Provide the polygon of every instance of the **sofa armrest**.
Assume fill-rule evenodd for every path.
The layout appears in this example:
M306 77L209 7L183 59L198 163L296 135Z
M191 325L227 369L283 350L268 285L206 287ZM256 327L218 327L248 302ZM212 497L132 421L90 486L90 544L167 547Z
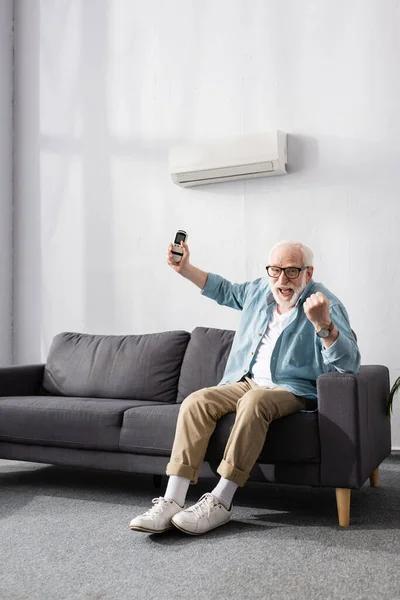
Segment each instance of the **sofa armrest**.
M44 372L45 364L37 364L35 365L29 365L2 367L0 369L0 396L13 396L36 395L40 395L41 388Z
M388 368L375 364L374 366L362 366L358 374L344 373L329 373L322 375L317 379L318 412L321 452L321 486L351 488L359 489L375 469L391 453L391 434L390 419L386 414L386 408L390 387Z

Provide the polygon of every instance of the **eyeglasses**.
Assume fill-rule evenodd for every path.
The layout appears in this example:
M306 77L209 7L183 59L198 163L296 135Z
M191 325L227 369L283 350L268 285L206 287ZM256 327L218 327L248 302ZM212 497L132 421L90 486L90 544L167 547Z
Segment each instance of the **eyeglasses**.
M284 268L272 266L266 266L267 274L272 278L279 278L283 270L285 276L289 279L295 279L299 277L300 273L310 267L307 266L301 267L302 268L296 267L288 267Z

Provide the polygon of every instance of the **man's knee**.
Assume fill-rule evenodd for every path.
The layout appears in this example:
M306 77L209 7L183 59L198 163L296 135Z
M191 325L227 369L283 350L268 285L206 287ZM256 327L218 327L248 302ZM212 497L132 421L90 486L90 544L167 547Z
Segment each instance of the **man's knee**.
M220 415L219 404L218 400L215 396L212 389L208 388L202 388L202 389L195 391L185 398L181 405L180 412L180 416L187 414L210 414L214 419L218 419Z
M209 403L210 399L210 395L207 388L203 388L192 393L184 399L181 405L180 412L185 411L183 412L189 411L188 412L199 409L199 407L206 407Z
M180 408L180 411L189 410L196 406L201 402L203 397L201 393L204 390L197 390L186 397L183 401Z
M237 411L244 411L249 414L249 417L258 418L262 417L268 420L273 420L274 416L274 403L272 397L267 395L263 389L253 389L246 392L238 402L237 407Z

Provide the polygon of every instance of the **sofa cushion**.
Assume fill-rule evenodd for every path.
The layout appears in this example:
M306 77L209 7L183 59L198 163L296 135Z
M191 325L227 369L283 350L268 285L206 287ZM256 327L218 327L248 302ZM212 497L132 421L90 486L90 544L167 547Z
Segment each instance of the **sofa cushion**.
M185 353L178 385L178 403L182 402L188 395L195 391L203 388L217 385L222 378L232 344L235 333L234 331L202 327L197 327L193 331Z
M149 408L156 403L147 401L88 398L75 398L43 396L14 396L12 397L0 397L0 441L90 449L98 449L115 451L119 449L120 430L124 413L127 409L145 405Z
M148 400L167 402L176 402L178 382L183 358L190 336L186 331L172 331L142 335L95 335L79 333L61 333L53 339L44 373L43 384L43 392L51 395Z
M120 450L127 452L164 456L170 455L174 439L177 419L180 407L179 404L162 405L147 407L143 410L135 409L128 409L124 415L120 437Z
M159 405L150 407L141 407L129 409L124 413L120 440L120 450L127 452L164 456L169 456L172 449L180 405ZM266 442L260 456L259 462L269 463L288 462L319 462L320 452L318 429L318 423L316 413L297 413L274 421L270 426ZM211 437L206 456L206 460L213 461L220 461L223 456L224 450L234 423L235 415L231 413L218 420L215 431Z

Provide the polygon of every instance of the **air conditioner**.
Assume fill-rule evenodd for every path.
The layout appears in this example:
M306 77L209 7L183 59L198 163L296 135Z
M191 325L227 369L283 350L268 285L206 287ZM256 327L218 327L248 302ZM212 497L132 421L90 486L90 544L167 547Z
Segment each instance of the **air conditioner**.
M170 149L169 156L169 171L174 182L183 187L267 176L281 175L286 174L287 152L287 135L281 131L276 131L271 133L248 135L228 140L197 145L181 146Z

